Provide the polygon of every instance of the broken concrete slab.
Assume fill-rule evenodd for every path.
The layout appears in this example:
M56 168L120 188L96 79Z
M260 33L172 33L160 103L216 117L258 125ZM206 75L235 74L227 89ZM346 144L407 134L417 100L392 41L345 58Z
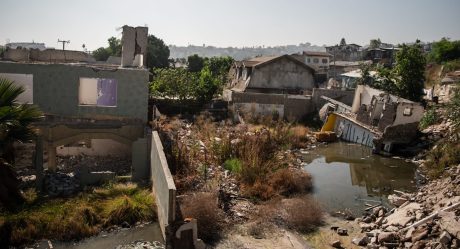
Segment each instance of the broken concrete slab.
M460 221L458 217L456 216L454 212L444 212L440 214L441 218L439 222L441 228L457 238L460 238Z

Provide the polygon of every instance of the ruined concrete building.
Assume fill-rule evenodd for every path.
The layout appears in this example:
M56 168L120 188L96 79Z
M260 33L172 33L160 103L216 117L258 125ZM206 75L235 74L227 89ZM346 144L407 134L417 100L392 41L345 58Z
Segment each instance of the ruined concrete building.
M45 114L45 119L37 124L39 136L36 143L35 162L37 169L43 169L43 164L50 170L56 170L56 147L87 139L110 139L132 147L132 171L134 180L148 177L149 167L147 120L148 104L148 88L149 72L142 67L146 52L147 28L135 28L123 26L123 64L114 65L91 63L69 63L54 59L35 57L32 61L29 57L24 60L10 61L0 61L0 77L12 80L17 84L24 86L26 90L20 97L18 101L36 104ZM34 54L32 50L28 54Z
M334 103L325 108L330 108L328 117L321 131L334 131L338 137L344 140L361 144L374 148L374 152L389 152L396 146L409 143L415 138L419 122L423 115L424 109L421 104L375 89L360 84L356 89L352 106L338 105ZM335 108L339 106L342 109Z
M283 55L272 57L259 57L235 63L234 68L234 77L231 86L232 88L224 91L224 99L228 100L235 113L242 112L248 112L258 115L271 115L275 113L281 117L285 117L289 119L298 119L315 110L311 100L311 92L315 86L314 81L314 70L302 62L289 55Z

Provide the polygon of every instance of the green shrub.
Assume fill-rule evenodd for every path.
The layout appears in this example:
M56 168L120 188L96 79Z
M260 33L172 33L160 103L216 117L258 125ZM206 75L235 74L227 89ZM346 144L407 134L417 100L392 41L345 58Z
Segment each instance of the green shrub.
M236 158L232 158L227 160L224 162L224 168L228 170L233 173L241 173L242 168L242 164L240 160Z
M438 122L438 116L434 108L430 108L432 109L428 109L424 114L424 115L420 121L419 126L422 129L424 129L431 125L432 125Z

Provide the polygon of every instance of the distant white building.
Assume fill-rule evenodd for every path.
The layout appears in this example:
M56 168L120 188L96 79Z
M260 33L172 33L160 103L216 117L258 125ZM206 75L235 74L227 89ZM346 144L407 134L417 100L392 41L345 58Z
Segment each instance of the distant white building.
M13 49L23 48L26 49L38 49L42 51L46 49L45 43L26 42L25 42L17 42L13 43L9 43L5 44L5 47Z

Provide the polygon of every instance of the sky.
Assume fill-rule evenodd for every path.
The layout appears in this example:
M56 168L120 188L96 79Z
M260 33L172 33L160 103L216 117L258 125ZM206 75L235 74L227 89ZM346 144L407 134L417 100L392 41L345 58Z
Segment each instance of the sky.
M270 0L109 0L80 0L76 1L62 0L0 0L0 45L9 42L44 42L46 46L60 48L57 39L71 40L66 49L81 50L84 43L90 51L107 45L107 39L112 36L121 38L120 27L124 25L149 27L149 33L163 39L165 43L181 46L194 45L210 45L220 47L240 47L290 45L308 42L315 45L333 45L338 43L343 36L348 43L368 44L370 39L380 38L382 42L393 43L412 42L418 39L425 41L434 41L444 37L460 40L460 0Z

